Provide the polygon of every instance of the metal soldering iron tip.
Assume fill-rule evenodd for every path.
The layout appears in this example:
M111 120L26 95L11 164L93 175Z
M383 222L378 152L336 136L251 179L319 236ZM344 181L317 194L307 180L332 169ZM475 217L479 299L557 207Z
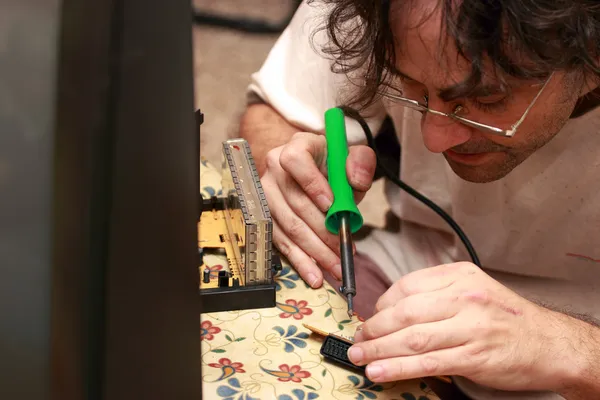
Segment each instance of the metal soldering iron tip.
M352 296L350 293L347 297L348 301L348 315L351 319L353 315L353 305Z

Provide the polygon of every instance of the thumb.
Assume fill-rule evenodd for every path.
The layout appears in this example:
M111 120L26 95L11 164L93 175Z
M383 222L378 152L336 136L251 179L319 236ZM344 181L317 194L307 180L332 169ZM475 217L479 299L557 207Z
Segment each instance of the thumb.
M365 194L371 187L376 168L376 157L374 152L370 147L362 145L350 147L346 165L348 180L354 191L355 195L355 199L358 203L363 198Z

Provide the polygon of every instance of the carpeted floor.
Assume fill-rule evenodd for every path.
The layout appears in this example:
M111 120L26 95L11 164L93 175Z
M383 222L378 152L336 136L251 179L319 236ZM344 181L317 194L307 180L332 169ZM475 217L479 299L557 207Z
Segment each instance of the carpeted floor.
M225 29L203 26L196 26L193 31L194 49L195 90L195 105L205 113L205 121L201 130L201 155L217 166L220 162L222 141L230 137L237 137L238 122L245 105L245 92L251 74L259 69L278 35L252 35ZM264 19L275 22L283 20L290 10L293 3L284 0L193 0L196 9L209 11L230 16L238 15ZM379 204L383 199L383 185L379 180L360 205L366 223L378 226L383 224L386 208Z

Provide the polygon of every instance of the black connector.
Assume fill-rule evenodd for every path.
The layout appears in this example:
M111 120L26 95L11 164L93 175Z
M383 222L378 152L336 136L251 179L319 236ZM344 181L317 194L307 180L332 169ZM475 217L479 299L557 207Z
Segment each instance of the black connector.
M321 347L320 352L325 358L346 367L364 372L365 370L365 366L357 366L351 362L347 355L348 350L353 344L352 342L344 340L335 336L330 335L326 337L324 342Z
M225 288L229 287L229 274L225 271L219 271L218 276L218 287L221 288Z
M274 273L280 272L283 268L280 256L279 255L276 250L273 249L272 252L271 258L271 262L272 268Z

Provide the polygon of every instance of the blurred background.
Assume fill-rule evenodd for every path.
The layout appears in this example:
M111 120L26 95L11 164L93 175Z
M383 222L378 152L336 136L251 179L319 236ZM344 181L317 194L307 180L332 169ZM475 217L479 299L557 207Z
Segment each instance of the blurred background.
M195 85L195 107L201 109L205 117L201 132L201 156L216 166L220 165L222 140L238 136L239 120L245 108L246 90L250 80L250 75L260 68L280 33L250 33L204 23L196 23L193 29ZM236 18L258 19L275 25L285 21L297 7L297 0L192 0L197 15ZM380 204L385 202L383 195L383 181L379 179L359 206L367 225L383 226L386 208Z
M206 117L201 132L201 155L214 165L220 165L221 142L228 137L237 136L239 119L245 108L245 95L251 74L259 69L280 33L266 34L256 34L203 24L196 24L193 32L194 48L195 92L196 108L200 108ZM276 24L286 18L295 8L295 0L193 0L194 7L198 14L211 14L234 18L240 17L264 20Z

